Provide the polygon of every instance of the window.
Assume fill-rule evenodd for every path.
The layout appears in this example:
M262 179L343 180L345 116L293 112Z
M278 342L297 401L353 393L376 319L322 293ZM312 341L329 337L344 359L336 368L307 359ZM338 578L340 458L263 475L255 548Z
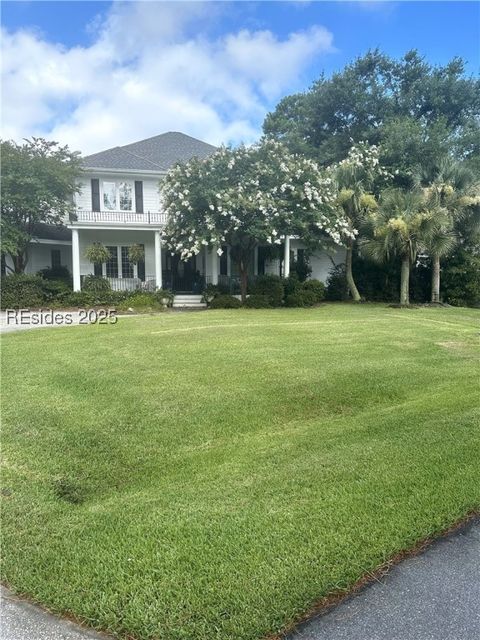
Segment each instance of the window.
M129 246L122 246L121 249L122 273L122 278L134 278L134 269L132 264L129 259Z
M51 249L51 264L52 270L61 266L61 251L57 249L53 249L52 251Z
M110 259L106 263L106 277L118 278L119 269L118 268L118 252L116 246L108 246L107 248L110 253Z
M113 182L103 182L103 204L105 210L116 210L116 184Z
M103 206L104 210L117 211L133 211L133 187L132 183L123 181L119 182L107 181L102 182L103 192Z

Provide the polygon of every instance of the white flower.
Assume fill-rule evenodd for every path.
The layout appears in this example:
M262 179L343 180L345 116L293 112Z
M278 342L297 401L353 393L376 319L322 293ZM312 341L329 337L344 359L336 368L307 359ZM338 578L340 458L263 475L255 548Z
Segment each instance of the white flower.
M217 251L218 256L221 256L223 254L223 250L220 248L218 248Z

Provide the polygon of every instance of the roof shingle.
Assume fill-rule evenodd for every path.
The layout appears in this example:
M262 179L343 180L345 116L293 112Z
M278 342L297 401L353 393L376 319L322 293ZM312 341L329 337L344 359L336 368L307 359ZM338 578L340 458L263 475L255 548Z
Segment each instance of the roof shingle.
M87 156L83 160L85 167L94 168L142 171L156 171L161 172L166 171L174 164L179 161L184 162L194 157L205 158L215 151L216 147L180 132L168 132L147 139L126 145L113 148Z

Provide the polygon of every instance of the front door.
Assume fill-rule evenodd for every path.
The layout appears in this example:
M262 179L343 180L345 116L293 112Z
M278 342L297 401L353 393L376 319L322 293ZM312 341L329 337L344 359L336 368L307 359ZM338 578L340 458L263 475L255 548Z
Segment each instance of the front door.
M203 288L203 280L197 268L196 261L196 256L192 256L188 261L182 261L178 255L170 256L170 274L167 274L167 278L171 283L171 287L174 292L181 293L200 293Z

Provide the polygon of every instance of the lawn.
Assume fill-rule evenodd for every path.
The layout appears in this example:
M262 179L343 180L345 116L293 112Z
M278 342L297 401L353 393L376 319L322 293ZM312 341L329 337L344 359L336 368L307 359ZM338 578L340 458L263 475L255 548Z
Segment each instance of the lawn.
M3 580L54 610L71 614L93 626L141 639L182 640L253 640L283 629L327 593L347 587L397 552L441 530L480 505L479 368L479 312L465 309L396 309L379 306L325 305L315 309L213 311L121 319L117 325L38 330L3 337Z

